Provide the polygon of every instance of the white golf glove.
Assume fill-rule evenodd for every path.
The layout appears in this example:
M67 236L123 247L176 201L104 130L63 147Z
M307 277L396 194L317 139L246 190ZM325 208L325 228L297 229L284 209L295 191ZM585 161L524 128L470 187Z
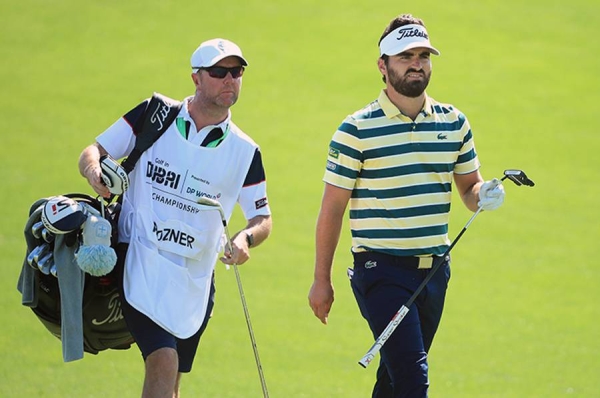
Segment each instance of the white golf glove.
M492 179L494 180L484 182L481 187L479 193L479 199L478 206L482 208L483 210L488 211L494 210L501 206L504 200L505 192L501 181L496 178Z

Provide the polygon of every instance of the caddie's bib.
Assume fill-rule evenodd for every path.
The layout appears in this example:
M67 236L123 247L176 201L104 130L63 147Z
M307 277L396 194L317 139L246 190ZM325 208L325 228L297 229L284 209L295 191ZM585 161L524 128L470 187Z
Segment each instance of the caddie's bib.
M144 153L130 176L131 186L124 196L123 206L119 224L119 233L130 244L125 263L124 284L125 297L132 306L146 315L166 330L180 338L188 338L198 331L204 319L209 298L212 275L219 252L222 248L223 226L218 208L197 204L198 199L204 197L219 201L228 220L233 210L257 146L231 123L231 132L217 148L198 147L185 140L172 125L150 149Z

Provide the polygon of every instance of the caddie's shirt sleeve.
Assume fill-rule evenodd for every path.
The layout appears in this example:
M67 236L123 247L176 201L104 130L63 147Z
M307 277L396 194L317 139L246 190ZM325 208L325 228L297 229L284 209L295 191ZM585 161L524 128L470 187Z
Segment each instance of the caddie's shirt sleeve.
M133 128L143 115L149 101L149 98L129 111L122 117L117 120L107 129L95 139L114 159L120 159L126 156L133 150L135 143L135 137Z
M238 201L246 219L248 220L258 216L267 216L271 214L266 191L266 177L260 150L258 147L255 152L241 191Z

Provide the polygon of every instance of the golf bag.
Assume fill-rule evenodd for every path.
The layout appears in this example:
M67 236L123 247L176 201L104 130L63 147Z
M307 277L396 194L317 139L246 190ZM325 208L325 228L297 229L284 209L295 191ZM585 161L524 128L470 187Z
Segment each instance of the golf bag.
M21 272L18 287L22 294L22 304L31 308L34 313L50 333L63 341L63 354L65 361L82 358L81 347L86 352L94 354L107 349L128 349L133 342L120 309L118 269L114 269L106 275L94 276L84 272L78 267L75 254L81 243L81 229L65 234L50 234L43 226L41 214L48 199L40 199L31 206L24 232L27 245L27 251ZM116 222L120 206L116 203L103 209L99 200L84 194L75 193L63 195L79 203L83 203L103 214L112 227L111 246L116 244Z
M44 227L42 213L48 198L35 201L30 209L24 232L27 245L27 251L17 286L22 295L22 304L30 308L50 333L62 341L63 357L65 362L81 359L84 351L93 354L108 349L128 349L134 341L127 328L120 307L120 270L116 267L106 275L96 276L82 271L77 262L77 251L82 243L82 229L78 227L70 233L54 234ZM145 111L134 127L136 138L135 148L122 164L128 173L133 169L141 154L153 144L174 120L180 109L181 103L155 93L148 103ZM120 205L120 199L106 206L100 199L83 194L76 193L61 195L95 210L111 223L110 247L120 254L121 250L116 250L118 241L117 228Z

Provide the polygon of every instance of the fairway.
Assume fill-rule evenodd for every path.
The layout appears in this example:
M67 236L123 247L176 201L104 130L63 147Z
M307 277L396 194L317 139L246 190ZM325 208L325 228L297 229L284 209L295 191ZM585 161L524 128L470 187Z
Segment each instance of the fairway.
M314 317L306 299L313 279L315 222L321 199L329 139L345 116L376 99L383 85L377 67L378 39L387 23L397 14L410 13L425 20L432 43L442 54L433 58L433 75L427 93L440 102L452 103L469 117L485 179L501 178L504 169L523 169L536 184L532 189L505 182L506 200L499 210L480 214L453 250L452 273L443 319L430 353L431 398L530 397L599 397L600 351L600 267L594 254L600 234L599 187L600 123L596 107L600 103L599 2L589 0L416 2L317 0L282 1L232 0L221 3L158 1L56 1L25 0L0 3L0 82L0 151L5 179L1 200L0 247L6 272L0 282L0 397L139 397L144 369L137 347L124 351L107 351L70 363L63 363L60 342L49 334L29 309L23 307L16 286L25 250L23 231L29 207L38 198L72 192L93 193L76 168L80 151L123 114L155 91L180 100L193 93L189 64L190 55L203 40L224 36L240 45L249 63L239 101L232 109L233 120L261 146L273 219L273 236L253 251L251 260L239 269L267 384L271 398L370 398L377 364L364 369L357 363L374 341L356 306L345 272L352 263L348 226L344 227L334 266L335 302L326 327ZM182 379L181 397L247 398L263 396L234 273L217 265L215 313L203 337L192 372ZM471 216L455 194L449 236L453 239ZM231 233L245 223L238 208L229 225Z

